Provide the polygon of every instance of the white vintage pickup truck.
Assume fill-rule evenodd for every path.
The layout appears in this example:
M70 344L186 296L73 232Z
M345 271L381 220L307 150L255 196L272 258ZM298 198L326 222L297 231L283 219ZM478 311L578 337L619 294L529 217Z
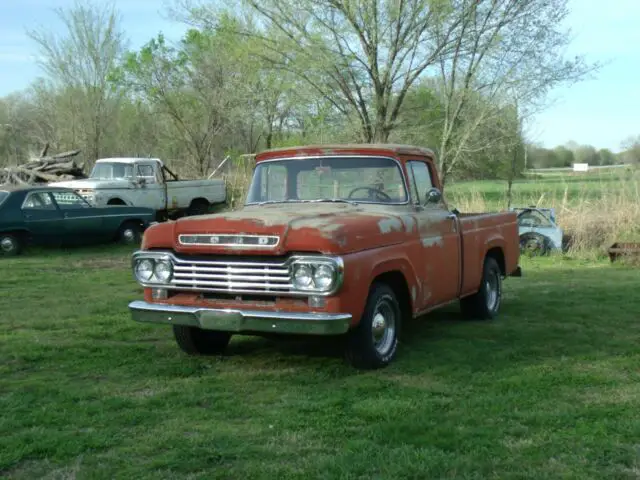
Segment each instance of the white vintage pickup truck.
M212 205L224 203L226 198L226 189L224 179L181 180L157 158L107 158L97 160L88 179L58 182L50 185L72 188L95 206L110 205L125 205L150 208L155 209L159 220L177 214L195 215L207 213Z

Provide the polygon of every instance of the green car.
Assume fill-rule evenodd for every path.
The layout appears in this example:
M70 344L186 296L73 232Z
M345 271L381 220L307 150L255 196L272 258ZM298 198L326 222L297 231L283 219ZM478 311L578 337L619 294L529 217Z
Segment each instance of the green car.
M10 187L0 186L0 255L17 255L26 245L83 245L119 241L126 244L139 244L143 232L155 219L155 213L152 209L126 206L114 206L94 207L72 189L49 186L36 186Z

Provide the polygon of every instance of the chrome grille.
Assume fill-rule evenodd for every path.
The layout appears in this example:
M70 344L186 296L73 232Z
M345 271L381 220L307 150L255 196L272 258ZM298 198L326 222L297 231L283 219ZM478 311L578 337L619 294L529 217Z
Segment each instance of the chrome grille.
M284 263L266 262L247 262L228 260L223 261L207 260L196 260L180 258L174 258L174 271L171 283L174 289L216 292L247 293L266 293L273 294L290 292L292 288L291 276L289 267Z

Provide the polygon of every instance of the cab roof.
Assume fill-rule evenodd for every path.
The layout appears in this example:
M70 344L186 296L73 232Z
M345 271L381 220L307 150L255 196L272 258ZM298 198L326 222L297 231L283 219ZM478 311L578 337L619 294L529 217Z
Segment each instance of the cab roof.
M284 147L265 150L256 155L256 161L293 156L325 155L340 154L388 154L395 155L402 154L426 156L435 159L434 151L428 148L402 144L390 144L379 143L377 144L324 144L300 146Z
M99 159L95 162L96 164L100 163L113 162L128 163L145 162L143 161L152 162L158 162L162 165L162 161L158 158L134 157L113 157L109 158L105 158Z

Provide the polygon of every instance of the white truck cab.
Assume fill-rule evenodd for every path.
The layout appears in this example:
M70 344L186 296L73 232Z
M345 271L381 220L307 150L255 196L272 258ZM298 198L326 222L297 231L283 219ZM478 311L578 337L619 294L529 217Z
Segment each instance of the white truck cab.
M152 208L160 215L181 212L191 215L207 213L211 205L224 203L226 199L226 187L223 179L181 180L157 158L106 158L97 160L88 179L59 182L50 185L72 188L94 205L125 205Z

